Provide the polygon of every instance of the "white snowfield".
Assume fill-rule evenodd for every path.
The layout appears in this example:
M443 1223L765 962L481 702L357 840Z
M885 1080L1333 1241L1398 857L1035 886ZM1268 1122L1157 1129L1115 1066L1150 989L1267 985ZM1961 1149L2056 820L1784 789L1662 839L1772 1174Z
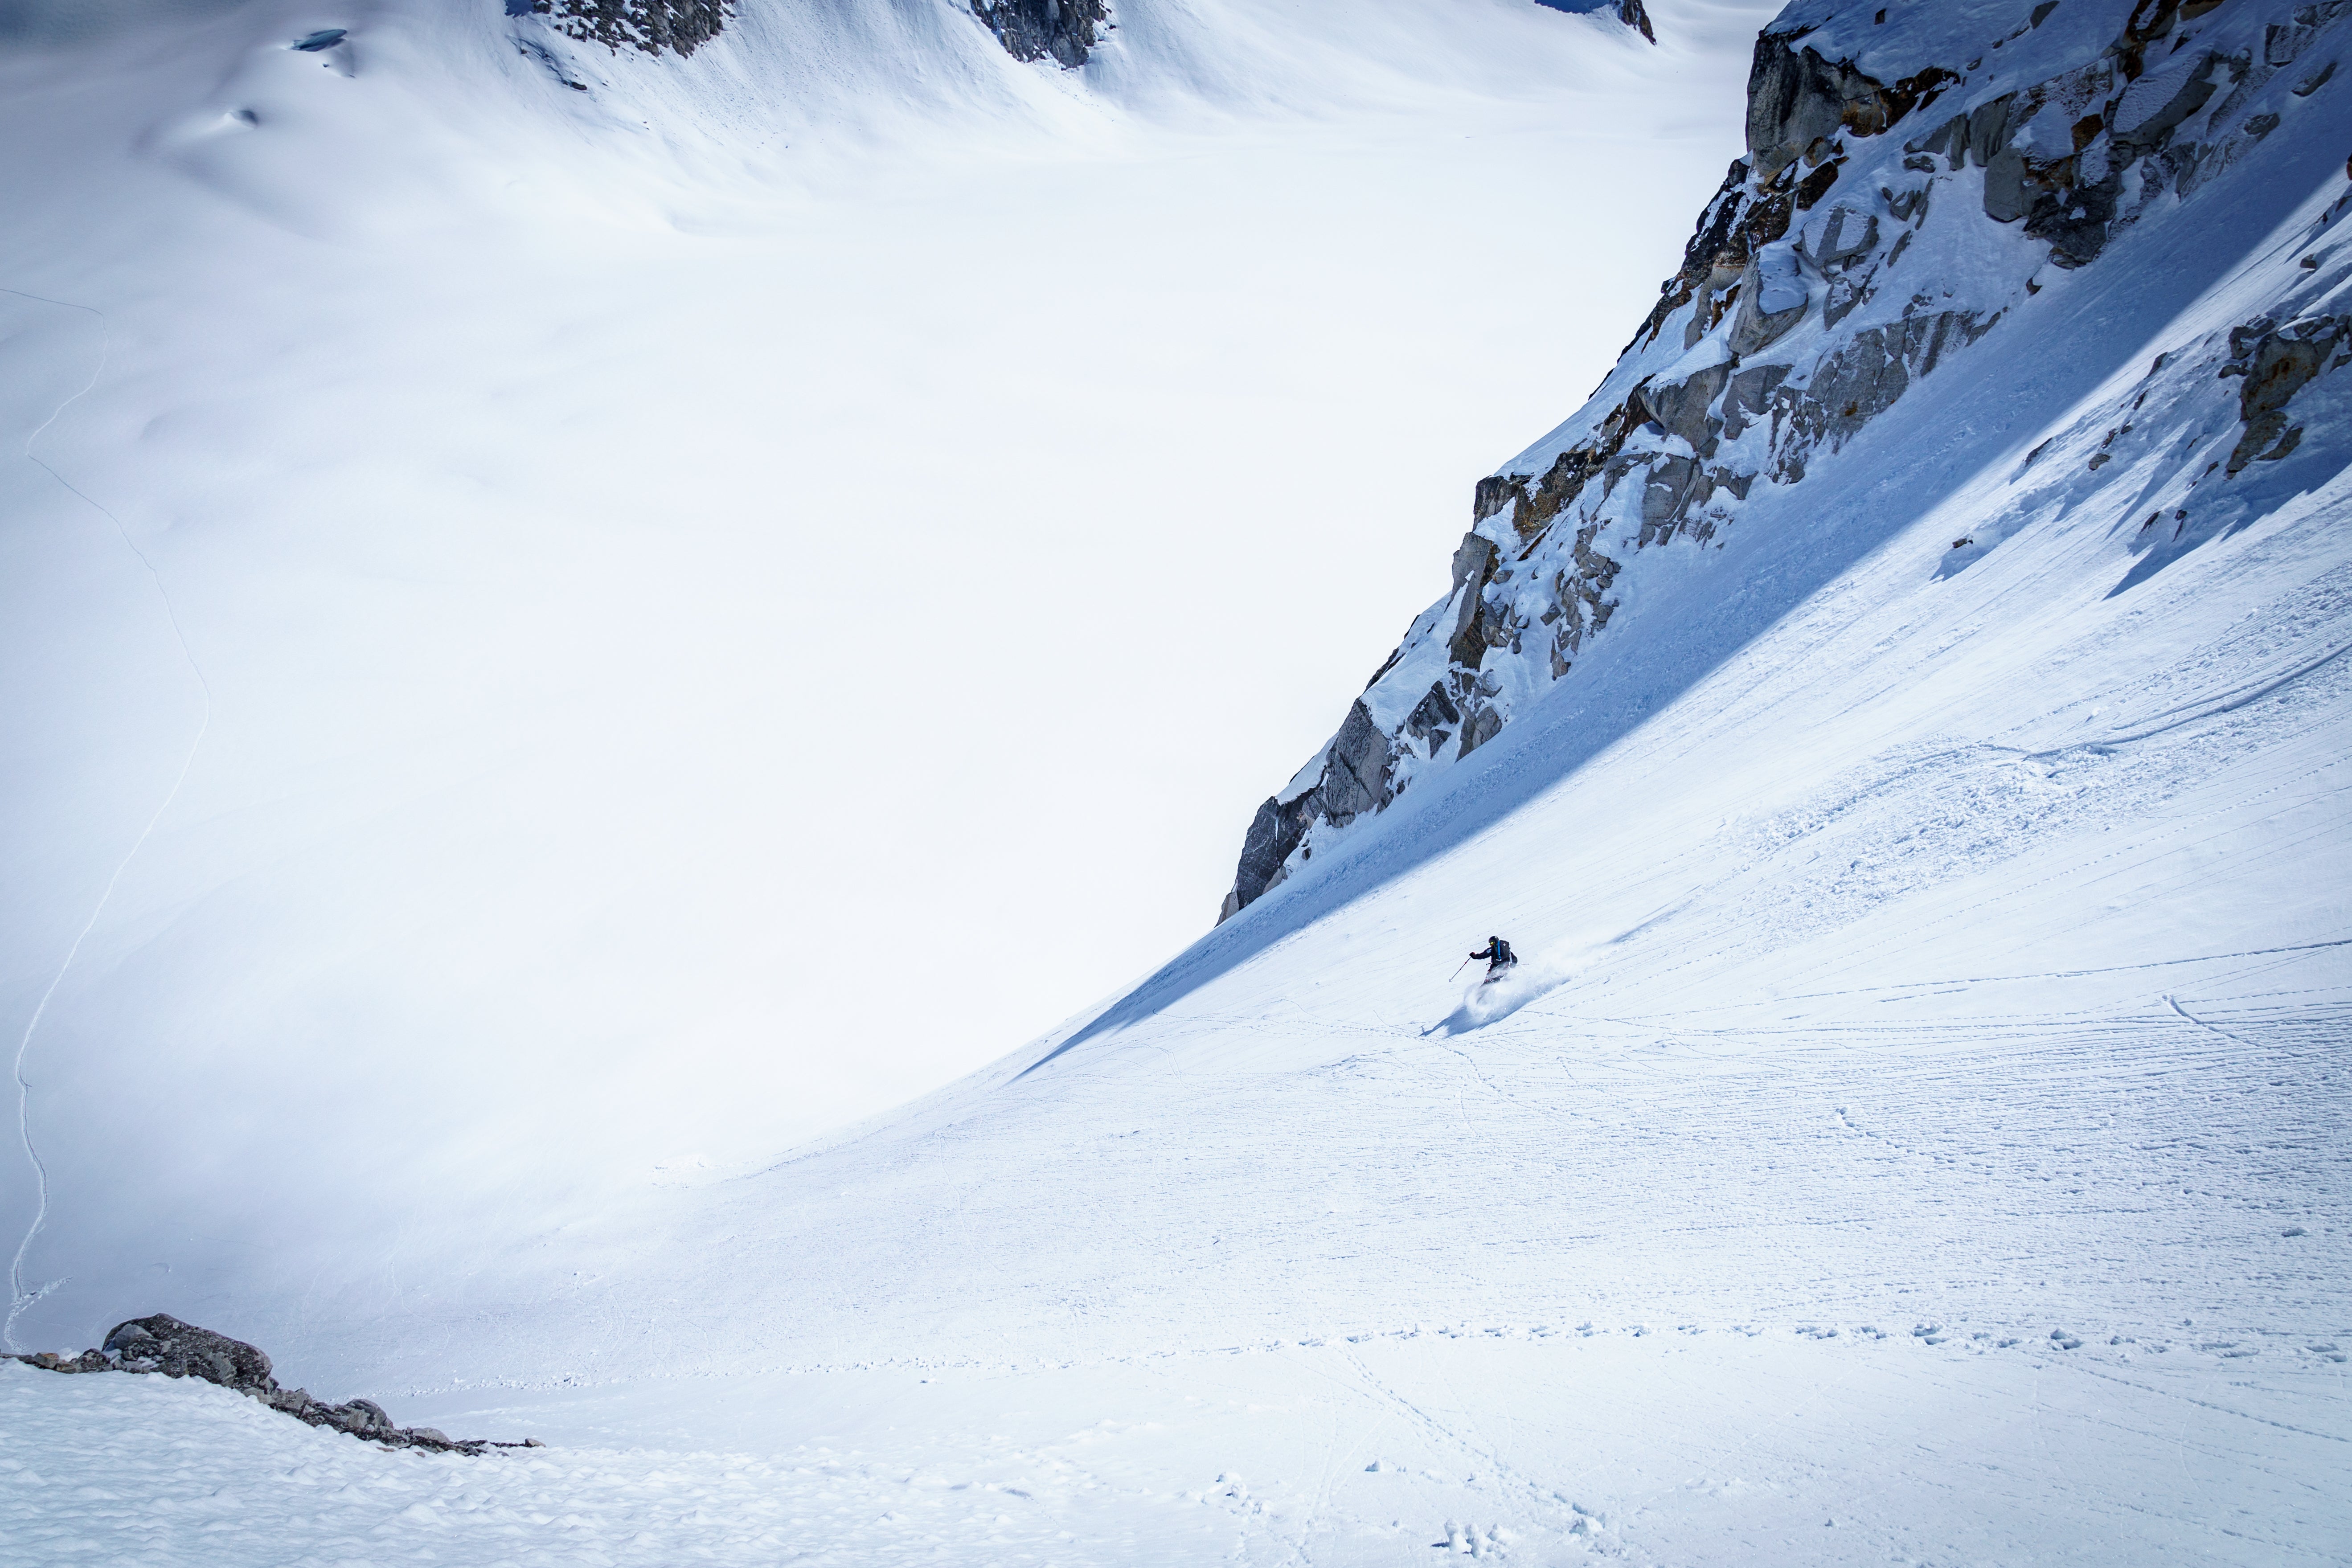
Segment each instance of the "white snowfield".
M456 1209L450 1154L344 1234L218 1178L213 1252L59 1203L19 1334L76 1350L131 1313L164 1310L267 1347L283 1379L461 1436L546 1441L472 1459L381 1451L205 1385L0 1366L0 1562L1410 1564L1442 1552L1531 1563L2330 1563L2352 1558L2352 381L2324 372L2289 405L2305 434L2287 456L2218 474L2242 431L2231 330L2352 313L2352 76L2340 71L2191 199L2158 204L2087 268L2037 273L2035 291L1795 485L1759 484L1729 529L1642 552L1620 576L1625 608L1499 736L1360 826L1151 976L986 1070L777 1160L559 1202L520 1179ZM1975 242L1904 262L1958 290L2027 242L1987 220ZM189 1145L299 1185L306 1173L227 1118L189 1132ZM1496 931L1527 961L1492 988L1449 972ZM480 1155L572 1163L559 1127ZM2001 37L2031 6L1948 7ZM1939 204L1974 200L1979 171L1939 174ZM85 1130L88 1176L129 1147ZM432 1104L376 1111L425 1141ZM2143 520L2195 510L2154 550ZM2352 25L2331 10L2312 69Z
M1165 959L1214 911L1264 776L1289 768L1443 568L1426 551L1505 431L1544 424L1597 377L1680 250L1690 204L1736 147L1748 46L1770 0L1694 6L1665 42L1519 0L1153 1L1129 10L1082 77L1013 59L958 0L758 0L691 59L609 55L480 0L319 9L308 0L30 0L0 18L0 1006L24 1058L55 1203L23 1282L58 1285L19 1325L30 1344L88 1331L167 1268L178 1289L246 1294L252 1268L343 1268L353 1234L394 1238L378 1279L427 1278L448 1232L506 1236L654 1182L735 1168L946 1083ZM30 1165L0 1160L0 1254L37 1211ZM1472 241L1506 213L1517 241L1499 255ZM348 37L320 52L289 47L332 23Z

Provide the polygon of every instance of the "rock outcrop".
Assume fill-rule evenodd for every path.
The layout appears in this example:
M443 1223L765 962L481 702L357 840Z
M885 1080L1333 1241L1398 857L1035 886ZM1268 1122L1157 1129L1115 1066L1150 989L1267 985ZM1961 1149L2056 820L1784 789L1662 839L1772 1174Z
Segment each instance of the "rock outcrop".
M2352 363L2352 316L2333 314L2306 317L2283 325L2264 316L2232 330L2230 338L2231 358L2219 374L2245 378L2239 398L2242 433L2228 458L2226 473L2235 476L2254 461L2277 461L2292 454L2301 443L2305 426L2294 421L2288 407L2298 392L2319 376Z
M1656 36L1643 0L1536 0L1537 4L1554 9L1580 14L1605 11L1612 15L1626 26L1639 31L1652 45L1656 43Z
M1013 57L1025 61L1051 58L1068 69L1083 65L1098 39L1100 30L1108 27L1108 9L1104 0L972 0L973 13Z
M333 1405L313 1399L304 1389L283 1389L276 1381L270 1359L257 1347L162 1313L118 1323L100 1347L70 1357L49 1352L17 1355L13 1359L46 1370L72 1373L110 1372L198 1378L247 1395L308 1424L334 1429L389 1447L476 1455L493 1447L540 1447L535 1438L515 1443L452 1439L434 1427L397 1427L382 1407L363 1398Z
M2046 27L2061 0L2020 5L2008 22L1979 24L1937 6L1875 7L1801 0L1759 38L1749 79L1745 151L1701 214L1680 266L1600 390L1574 417L1473 490L1472 534L1455 552L1450 593L1416 620L1318 759L1257 812L1221 921L1276 886L1324 840L1489 742L1526 704L1562 679L1622 605L1621 573L1637 552L1705 546L1735 522L1757 485L1797 485L1916 385L1995 328L2048 274L2095 265L2116 236L2157 205L2189 199L2330 80L2352 0L2261 8L2200 0L2063 0L2108 20ZM2352 349L2352 329L2334 319L2250 324L2231 345L2244 376L2243 437L2228 471L2288 454L2299 437L2287 403ZM1990 241L2002 229L2032 244Z
M667 51L687 57L721 32L732 9L730 0L529 0L528 12L546 17L555 29L576 40L601 44L614 49L627 47L656 55Z

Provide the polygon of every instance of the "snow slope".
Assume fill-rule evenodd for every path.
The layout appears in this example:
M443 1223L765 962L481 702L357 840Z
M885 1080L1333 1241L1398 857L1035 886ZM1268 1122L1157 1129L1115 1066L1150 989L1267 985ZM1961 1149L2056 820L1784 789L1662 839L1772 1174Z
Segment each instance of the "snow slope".
M793 1554L839 1561L1426 1562L1433 1544L1520 1562L2325 1563L2344 1555L2352 1270L2344 1047L2352 1027L2346 795L2352 606L2341 383L2320 372L2287 405L2305 434L2292 452L2216 479L2242 438L2246 335L2345 312L2347 111L2343 83L2317 88L2189 198L2155 202L2088 267L2038 271L1992 330L1787 483L1758 483L1729 526L1632 555L1610 626L1487 743L1416 784L1137 986L963 1082L752 1173L624 1194L555 1224L518 1200L466 1231L434 1226L255 1257L202 1305L328 1397L363 1393L454 1433L546 1437L545 1468L373 1454L201 1389L12 1371L0 1383L22 1467L60 1451L121 1465L164 1441L235 1445L240 1514L198 1522L213 1476L193 1458L152 1483L168 1508L27 1484L10 1540L144 1541L163 1560L221 1561L236 1517L284 1521L301 1553L514 1561L591 1548L616 1561ZM1982 173L1946 168L1937 199L1964 216L1905 261L1937 289L1979 282L2016 237L1968 207ZM1530 959L1514 983L1485 993L1447 973L1493 930ZM1892 8L1885 48L1955 13Z
M47 1192L21 1151L0 1164L0 1232L19 1258L17 1343L75 1336L160 1280L190 1310L246 1293L253 1268L343 1270L364 1236L375 1279L407 1279L453 1229L502 1237L594 1209L612 1194L727 1169L939 1085L1146 969L1199 929L1237 807L1319 722L1319 701L1267 669L1357 677L1363 647L1421 594L1406 542L1492 437L1593 374L1683 224L1678 188L1718 162L1758 4L1693 6L1667 42L1511 0L1414 6L1137 5L1080 76L1016 60L948 0L755 5L688 60L607 54L479 4L329 9L262 1L218 7L16 9L5 58L4 446L5 849L0 980ZM1278 561L1328 550L1322 508L1352 519L1313 605L1284 607ZM1579 245L1585 202L1623 208L1633 268ZM1460 237L1516 208L1517 248L1474 255ZM1530 329L1525 300L1558 288L1597 304ZM331 50L288 47L329 25L350 29ZM1202 627L1261 624L1203 649Z

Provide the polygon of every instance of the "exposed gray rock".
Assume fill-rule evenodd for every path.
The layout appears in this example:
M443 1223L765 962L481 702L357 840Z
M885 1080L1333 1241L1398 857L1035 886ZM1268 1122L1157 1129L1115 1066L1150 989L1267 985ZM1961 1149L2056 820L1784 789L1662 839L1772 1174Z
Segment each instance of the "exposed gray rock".
M1549 530L1554 519L1573 501L1591 480L1607 474L1628 434L1640 424L1630 403L1613 411L1585 443L1580 443L1559 454L1531 492L1525 489L1525 476L1509 476L1513 491L1512 529L1529 547Z
M1668 530L1686 513L1692 488L1700 481L1703 473L1696 459L1675 456L1657 458L1646 465L1640 510L1642 528L1640 542L1644 546L1656 541L1662 531Z
M1832 209L1822 228L1821 241L1812 248L1811 258L1817 267L1826 269L1843 265L1876 249L1880 237L1876 215L1865 209L1841 205ZM1897 212L1896 216L1907 221L1908 212Z
M161 1373L171 1377L196 1376L250 1394L277 1388L269 1358L257 1347L182 1321L165 1313L119 1323L106 1337L102 1350L122 1359L126 1370Z
M1486 637L1484 591L1494 571L1498 553L1493 542L1474 532L1466 533L1453 560L1453 574L1456 616L1448 644L1455 662L1474 670L1482 661L1488 644Z
M1641 412L1667 432L1687 442L1696 453L1711 445L1719 422L1710 422L1709 410L1728 382L1733 370L1730 362L1696 372L1682 382L1659 384L1646 382L1633 394Z
M2312 44L2352 0L2294 6L2287 21L2192 35L2232 41L2195 51L2184 37L2220 0L2135 0L2119 34L2095 52L2072 33L2042 79L2000 71L1999 95L1938 117L1927 112L1962 80L1959 59L1885 84L1807 44L1804 24L1759 39L1750 79L1747 157L1733 163L1628 350L1647 373L1607 405L1596 398L1538 474L1512 470L1477 481L1471 533L1454 553L1451 595L1412 631L1327 749L1315 786L1287 802L1268 801L1250 831L1227 916L1286 875L1318 821L1339 826L1383 807L1425 770L1469 755L1511 721L1516 705L1567 675L1618 607L1616 556L1682 538L1705 543L1759 480L1793 484L2008 313L1998 301L1963 307L1910 249L1961 171L1982 176L1966 211L1938 210L1934 225L2007 224L2046 247L2049 260L2064 268L2092 264L2120 229L2159 200L2186 195L2264 136L2286 135L2293 118L2257 112L2249 96L2283 68L2315 92L2329 77ZM2242 329L2231 371L2247 378L2231 472L2291 456L2303 436L2290 405L2302 386L2352 360L2352 317ZM1409 661L1441 650L1444 675L1416 695L1381 685ZM1916 117L1911 141L1870 150L1857 143ZM1997 41L2011 46L2055 13L2048 0ZM1882 307L1893 279L1903 279L1910 303L1892 314ZM1873 189L1856 189L1847 171L1869 168ZM1842 324L1876 300L1860 330ZM2010 286L2039 292L2031 270ZM1671 321L1681 349L1659 344Z
M1810 304L1810 291L1799 253L1792 245L1779 243L1764 247L1748 265L1740 279L1738 301L1729 338L1729 349L1743 360L1777 342L1802 321Z
M1271 796L1258 809L1245 839L1234 886L1220 907L1220 923L1257 900L1284 879L1287 858L1297 849L1307 828L1318 819L1341 826L1360 816L1384 808L1391 800L1396 748L1360 700L1325 752L1317 784L1288 801ZM1432 694L1450 710L1451 702L1441 691Z
M1610 13L1625 25L1637 30L1652 44L1656 44L1656 36L1643 0L1536 0L1537 4L1551 9L1576 14Z
M1775 478L1790 483L1803 478L1808 458L1822 447L1837 451L1867 423L1899 399L1914 380L1932 373L1948 351L1975 341L1994 323L1965 310L1911 314L1900 325L1863 331L1814 370L1810 384L1799 395L1783 390L1776 399L1781 432L1776 445Z
M2037 196L2024 230L2029 237L2050 245L2053 260L2062 267L2075 268L2089 264L2101 252L2110 232L2122 193L2122 175L2116 172L2095 184L2057 189Z
M340 1406L312 1406L320 1413L322 1423L335 1426L355 1436L365 1437L381 1437L392 1434L395 1428L387 1413L371 1401L355 1398Z
M2127 157L2147 154L2160 149L2174 132L2204 106L2218 88L2210 78L2216 58L2209 53L2189 68L2137 82L2124 93L2114 110L2111 130L2116 147Z
M1499 733L1504 726L1504 721L1500 713L1491 707L1481 707L1473 712L1462 734L1459 755L1465 757Z
M1504 510L1518 496L1520 484L1524 482L1525 476L1505 476L1497 475L1480 479L1474 489L1474 524Z
M1744 367L1731 375L1724 405L1723 439L1737 440L1751 423L1765 416L1773 404L1774 395L1790 374L1789 366L1767 364Z
M331 1427L384 1445L478 1455L491 1447L540 1447L535 1438L514 1443L452 1439L436 1428L398 1428L381 1406L362 1398L334 1405L315 1401L303 1390L279 1387L268 1357L255 1346L161 1313L121 1322L108 1334L103 1347L70 1358L49 1352L16 1355L14 1360L46 1370L68 1373L119 1372L200 1378L247 1395L310 1425Z
M2221 374L2245 377L2241 392L2241 416L2244 428L2227 462L2226 474L2235 476L2254 461L2276 461L2289 456L2300 444L2304 427L2292 422L2287 407L2297 393L2321 374L2343 363L2352 349L2352 316L2325 315L2305 318L2279 327L2264 318L2233 330L2231 335L2231 358Z
M1390 742L1360 699L1353 706L1327 752L1327 764L1320 790L1325 812L1335 826L1343 826L1356 816L1384 807L1391 801L1390 771L1394 758Z
M732 7L729 0L531 0L530 11L547 17L557 30L579 41L599 43L614 49L630 47L653 55L667 50L686 57L722 31Z
M1989 167L1995 157L2008 149L2014 126L2012 117L2019 95L2011 93L1992 100L1976 109L1967 118L1965 132L1968 161L1978 168Z
M2024 154L2013 146L1997 153L1987 165L1982 202L1986 215L1994 221L2004 224L2016 222L2027 216L2032 206L2032 195L2026 187L2027 164Z
M1734 161L1686 246L1683 264L1676 275L1661 286L1661 298L1628 346L1654 339L1666 318L1697 297L1711 303L1738 278L1754 245L1776 237L1786 229L1786 211L1771 233L1756 234L1759 225L1752 205L1744 199L1750 167L1743 161ZM1695 345L1718 317L1704 306L1695 316L1685 340L1685 347Z
M1444 745L1462 721L1461 711L1442 682L1433 684L1409 715L1403 731L1423 743L1426 751L1432 754Z
M1068 69L1082 66L1097 41L1099 29L1108 26L1108 11L1104 0L973 0L973 14L992 32L1008 52L1022 60L1053 59Z
M1259 807L1246 834L1233 888L1221 904L1219 924L1258 899L1276 881L1289 856L1297 847L1307 827L1320 806L1319 790L1312 788L1287 802L1271 796Z
M1466 533L1454 555L1451 564L1452 590L1458 594L1467 584L1475 592L1483 588L1490 578L1497 558L1497 552L1492 542L1474 532Z
M1923 156L1938 154L1945 159L1948 171L1955 172L1966 165L1968 152L1967 128L1969 117L1963 113L1944 121L1932 130L1905 143L1906 152ZM1933 163L1915 164L1922 172L1932 172Z
M1825 60L1810 47L1794 47L1785 37L1768 32L1759 37L1751 66L1746 130L1751 164L1759 177L1768 180L1803 155L1810 145L1838 132L1843 122L1852 67Z
M1749 164L1759 180L1769 181L1842 131L1859 136L1874 136L1935 99L1958 73L1936 67L1890 85L1876 81L1850 62L1826 60L1795 36L1767 31L1758 38L1751 66L1746 126Z

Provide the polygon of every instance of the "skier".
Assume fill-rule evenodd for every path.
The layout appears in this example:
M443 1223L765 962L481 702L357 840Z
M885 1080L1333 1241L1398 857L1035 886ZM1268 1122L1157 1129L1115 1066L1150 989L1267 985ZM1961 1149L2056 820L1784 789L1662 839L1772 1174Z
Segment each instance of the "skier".
M1470 960L1486 960L1490 967L1483 984L1491 984L1518 962L1507 941L1497 936L1491 936L1486 949L1469 953Z

